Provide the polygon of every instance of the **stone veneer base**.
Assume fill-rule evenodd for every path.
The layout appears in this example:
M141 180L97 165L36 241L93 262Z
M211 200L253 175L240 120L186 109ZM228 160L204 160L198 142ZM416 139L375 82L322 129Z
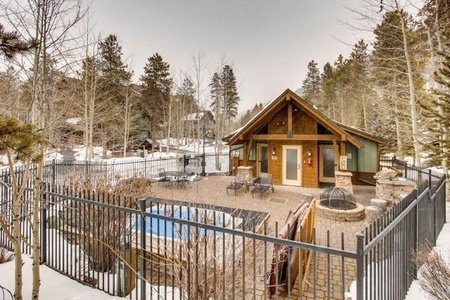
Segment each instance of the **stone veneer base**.
M343 221L354 222L362 220L365 218L365 207L358 203L354 203L358 206L354 209L348 210L340 210L329 208L320 204L318 201L316 207L318 215L332 220L339 221Z

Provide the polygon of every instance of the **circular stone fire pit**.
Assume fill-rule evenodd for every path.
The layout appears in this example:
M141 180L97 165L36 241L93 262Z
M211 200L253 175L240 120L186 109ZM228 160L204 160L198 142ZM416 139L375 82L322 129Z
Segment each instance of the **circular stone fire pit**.
M317 205L317 211L318 215L326 218L338 221L357 221L361 220L365 218L365 210L364 206L356 202L356 200L354 196L343 188L333 187L334 188L329 188L323 191L320 196L320 200Z

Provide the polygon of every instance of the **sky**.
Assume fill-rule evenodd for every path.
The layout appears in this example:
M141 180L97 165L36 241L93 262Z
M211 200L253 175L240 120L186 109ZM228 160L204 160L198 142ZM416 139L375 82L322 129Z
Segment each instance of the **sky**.
M361 1L355 0L316 0L312 1L298 0L155 0L93 0L91 8L91 13L95 31L99 32L103 38L110 34L117 35L123 51L123 57L135 72L134 81L138 82L148 58L157 52L170 64L172 76L176 82L180 81L181 75L191 72L193 68L193 56L199 53L205 54L203 61L208 67L202 72L204 105L209 95L207 88L213 73L219 70L223 61L233 66L238 85L238 90L240 97L239 112L250 109L257 103L266 103L273 100L288 88L294 91L300 88L307 72L307 64L313 59L321 70L326 62L334 63L340 53L348 58L352 45L363 37L342 22L350 22L354 17L347 7L356 9Z

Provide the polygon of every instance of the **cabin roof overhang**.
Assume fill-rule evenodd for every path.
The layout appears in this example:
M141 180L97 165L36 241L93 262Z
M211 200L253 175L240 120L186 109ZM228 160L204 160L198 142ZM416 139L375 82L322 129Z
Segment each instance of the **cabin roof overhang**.
M356 147L361 149L364 145L351 136L347 131L321 113L311 105L289 89L288 89L271 102L261 111L256 115L245 125L222 139L225 142L230 145L234 145L241 144L245 141L250 140L293 140L342 141L348 141ZM257 130L269 122L272 116L274 115L284 108L288 103L294 103L306 113L332 133L327 135L317 134L313 135L309 134L280 134L254 134Z

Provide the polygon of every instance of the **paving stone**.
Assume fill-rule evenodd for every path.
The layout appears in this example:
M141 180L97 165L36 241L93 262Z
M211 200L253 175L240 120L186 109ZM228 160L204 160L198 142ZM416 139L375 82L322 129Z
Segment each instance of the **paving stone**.
M318 200L321 189L287 186L275 186L275 192L263 195L262 200L258 197L253 198L250 192L244 192L237 195L226 195L226 188L235 177L223 176L210 176L189 184L186 189L179 189L156 185L152 185L152 197L200 203L205 203L213 205L266 212L270 213L268 232L273 235L275 227L274 223L278 221L278 229L283 226L289 211L297 207L302 199L308 199L312 197L302 197L307 194ZM366 225L364 221L349 222L332 220L316 215L316 240L318 245L327 245L327 231L330 230L330 244L332 248L342 249L342 239L345 245L344 249L348 251L356 251L356 233L362 231ZM327 255L319 253L316 257L316 287L320 287L317 291L317 299L326 299L327 283L326 277L327 271ZM332 288L331 299L340 299L342 282L341 273L341 257L331 256L330 270L331 274L330 284ZM354 194L357 202L365 206L370 205L370 199L375 198L375 188L371 186L353 186ZM345 259L345 282L346 288L356 277L356 266L353 260ZM311 265L307 288L302 292L305 300L313 299L312 276L313 270ZM255 299L264 299L264 286L262 282L257 287L258 291ZM284 199L284 203L269 201L273 198ZM269 256L268 261L271 259L272 247L267 251ZM264 269L259 271L260 275L264 273ZM297 283L293 286L297 290Z

